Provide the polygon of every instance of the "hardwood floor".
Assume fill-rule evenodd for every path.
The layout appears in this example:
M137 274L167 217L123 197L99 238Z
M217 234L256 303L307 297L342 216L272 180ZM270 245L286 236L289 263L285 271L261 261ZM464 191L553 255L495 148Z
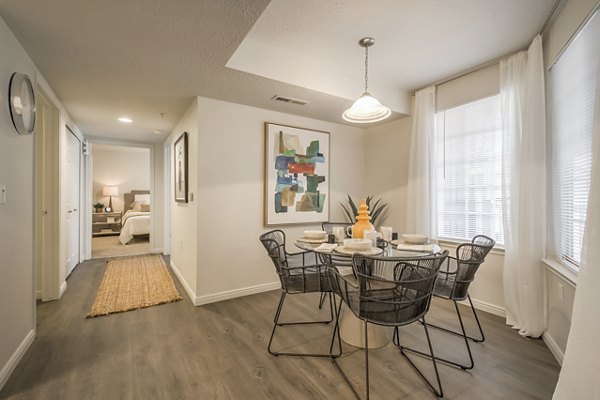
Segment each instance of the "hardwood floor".
M94 300L105 266L103 259L82 263L70 276L68 289L61 300L37 305L38 325L37 338L16 369L0 394L0 399L59 399L64 400L103 399L354 399L350 389L328 359L269 356L266 349L280 292L275 291L193 308L178 280L174 278L183 301L92 319L84 319ZM504 324L503 319L481 312L482 323L487 336L486 343L472 345L476 366L468 372L443 365L439 367L446 398L475 400L528 399L551 399L560 368L542 341L524 339ZM371 399L435 399L393 345L370 351ZM274 344L277 349L327 351L331 326L282 327ZM310 318L315 316L317 295L288 296L281 318ZM437 355L465 359L464 345L459 338L432 329L432 338ZM364 380L364 354L349 346L344 346L349 353L340 362L360 389ZM454 322L456 317L451 302L436 300L429 315L430 322ZM401 329L401 339L405 345L424 348L425 343L420 324ZM433 373L430 361L414 358L427 373Z

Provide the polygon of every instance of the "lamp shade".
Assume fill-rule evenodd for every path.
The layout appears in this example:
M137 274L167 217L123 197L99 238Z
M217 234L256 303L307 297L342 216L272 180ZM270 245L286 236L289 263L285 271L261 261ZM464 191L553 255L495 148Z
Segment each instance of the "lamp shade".
M106 196L117 196L119 193L118 186L104 186L103 189L103 195Z
M343 119L349 122L358 123L369 123L383 120L390 116L391 110L387 107L381 104L377 99L373 97L366 91L359 99L355 101L351 107L343 113Z

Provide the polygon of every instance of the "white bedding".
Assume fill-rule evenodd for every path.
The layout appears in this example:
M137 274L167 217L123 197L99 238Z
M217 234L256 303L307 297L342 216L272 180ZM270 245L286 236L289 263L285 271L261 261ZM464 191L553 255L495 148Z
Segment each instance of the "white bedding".
M122 221L123 224L119 238L120 242L125 246L135 235L150 234L150 212L143 212L128 210L124 215Z

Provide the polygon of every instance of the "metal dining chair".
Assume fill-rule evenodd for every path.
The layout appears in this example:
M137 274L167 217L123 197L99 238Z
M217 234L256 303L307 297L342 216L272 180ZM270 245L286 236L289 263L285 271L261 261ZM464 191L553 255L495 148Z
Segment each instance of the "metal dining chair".
M464 364L446 359L438 358L439 361L467 370L474 368L474 361L468 340L479 343L485 341L485 336L479 319L468 291L470 285L474 280L476 272L484 261L486 256L495 245L495 239L482 235L477 235L468 243L463 243L457 247L455 257L449 256L445 265L440 271L434 287L434 296L453 301L461 330L459 332L429 323L429 326L464 338L470 364ZM479 331L479 338L467 335L458 302L468 300ZM406 349L425 356L429 356L411 349Z
M289 325L327 324L333 321L334 313L334 307L327 265L316 262L308 265L307 260L310 253L305 251L294 253L286 252L286 240L285 233L280 230L272 230L261 235L259 239L267 251L275 267L281 283L281 295L274 319L274 323L268 345L268 352L275 356L283 355L292 356L331 357L331 351L327 354L301 353L279 352L272 350L272 344L277 327ZM317 321L282 322L279 321L287 294L293 295L306 293L325 293L329 298L330 316L329 320Z
M368 400L370 395L368 334L367 323L397 328L421 320L425 323L425 315L429 309L437 273L449 253L445 250L443 253L429 256L408 257L396 258L367 256L355 254L352 259L354 275L351 279L338 273L335 269L331 269L332 289L343 301L357 318L363 321L365 344L365 395ZM403 347L399 347L402 354L420 377L437 396L442 397L443 391L426 322L423 326L436 377L437 388L430 382L406 354ZM339 358L332 355L332 360L358 399L359 395L339 364ZM336 322L330 348L332 349L339 327L339 308L336 308Z

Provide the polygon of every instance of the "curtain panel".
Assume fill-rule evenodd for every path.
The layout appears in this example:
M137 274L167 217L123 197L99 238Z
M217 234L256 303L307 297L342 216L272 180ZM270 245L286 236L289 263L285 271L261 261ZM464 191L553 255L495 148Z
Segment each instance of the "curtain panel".
M543 286L543 268L541 260L546 254L546 139L544 74L541 37L538 35L531 44L528 50L516 54L500 62L500 76L503 142L503 162L502 185L504 233L505 247L504 272L504 287L507 322L523 336L539 337L545 330Z

